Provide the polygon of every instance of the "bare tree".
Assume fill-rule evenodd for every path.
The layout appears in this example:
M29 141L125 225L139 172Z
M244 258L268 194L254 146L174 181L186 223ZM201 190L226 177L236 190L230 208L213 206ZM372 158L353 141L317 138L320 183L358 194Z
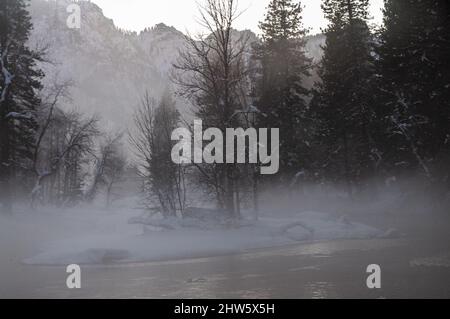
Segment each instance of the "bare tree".
M206 29L208 35L186 36L187 50L180 53L180 59L174 66L176 71L173 79L180 89L180 94L191 101L194 107L195 116L203 121L204 128L215 127L225 132L226 128L242 127L242 119L235 114L251 108L249 98L248 40L247 35L237 36L237 32L233 28L233 24L240 14L237 8L237 0L206 0L205 6L200 6L200 25ZM240 218L241 186L239 181L243 178L240 165L220 164L211 164L209 165L196 165L200 175L201 182L210 193L214 194L218 207L226 211L230 218Z
M62 93L62 87L55 92L53 101L48 107L47 113L43 120L35 148L33 168L36 178L35 184L31 196L31 204L34 208L39 200L43 203L46 192L48 198L55 196L58 200L66 203L73 200L81 191L81 180L80 171L83 164L84 157L92 153L94 144L93 139L99 132L97 127L98 119L96 116L85 118L79 113L75 111L65 112L58 108L56 104L58 99L58 95Z
M119 151L118 152L114 152L106 168L106 176L105 180L106 186L106 203L107 207L110 207L114 200L115 200L121 195L114 192L114 188L116 184L124 180L124 175L127 165L127 161L125 156L123 152Z
M176 217L178 213L183 216L186 204L186 190L185 167L173 163L171 156L171 151L174 144L171 138L172 133L179 123L179 114L175 107L175 103L167 92L158 103L147 94L143 98L141 108L135 113L134 120L137 129L130 136L130 140L136 151L139 161L139 171L144 181L143 190L147 200L148 208L154 209L156 207L150 207L156 203L161 207L158 208L165 217Z
M92 202L97 194L100 187L104 187L106 195L106 204L108 208L111 204L116 194L114 194L113 189L116 183L122 181L127 162L123 149L122 141L123 137L123 133L107 134L104 141L101 145L96 160L92 181L88 191L86 192L85 197L88 201Z

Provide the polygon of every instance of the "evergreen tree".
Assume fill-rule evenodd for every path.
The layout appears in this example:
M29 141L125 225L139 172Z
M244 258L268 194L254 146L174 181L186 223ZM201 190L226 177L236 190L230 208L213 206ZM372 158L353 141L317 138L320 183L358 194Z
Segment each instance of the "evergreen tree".
M367 23L369 0L325 0L322 5L326 17L329 21L329 25L325 31L327 39L319 72L321 79L314 89L314 97L312 103L312 112L319 125L317 141L322 152L323 161L321 165L326 176L337 182L345 179L350 195L354 186L361 183L373 174L378 153L373 136L376 132L373 94L375 73L371 33Z
M442 177L449 183L450 110L450 4L444 0L426 0L422 1L406 0L386 0L385 5L385 18L378 50L379 60L380 85L382 94L380 101L380 115L384 120L387 129L384 136L386 158L385 163L388 168L396 168L400 166L406 169L419 169L427 178Z
M256 99L255 103L260 113L257 120L257 126L267 128L280 128L280 177L290 179L305 166L304 157L307 152L306 130L304 118L307 108L307 98L310 92L304 85L303 80L310 75L311 61L305 54L305 37L308 31L302 24L302 5L291 0L272 0L269 4L267 13L264 22L259 23L262 31L262 42L256 45L254 57L259 67L257 74L255 95Z
M38 54L27 47L27 42L32 25L25 0L0 0L0 66L1 70L0 77L0 192L4 210L8 212L11 208L11 191L10 182L13 177L23 173L25 168L29 166L29 161L32 156L32 150L36 133L37 125L35 114L40 102L35 92L40 89L41 71L36 68L36 62L39 58Z

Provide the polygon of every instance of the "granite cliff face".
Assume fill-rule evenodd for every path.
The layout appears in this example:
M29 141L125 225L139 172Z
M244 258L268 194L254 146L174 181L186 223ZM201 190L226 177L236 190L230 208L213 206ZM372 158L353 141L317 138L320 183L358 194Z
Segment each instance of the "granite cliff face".
M71 90L71 105L82 111L100 114L104 121L114 126L125 127L130 124L133 113L145 91L156 98L171 84L169 78L172 65L176 60L179 52L185 45L183 33L162 23L138 33L122 30L115 26L113 21L105 17L100 7L93 3L86 1L77 2L81 8L81 29L71 29L66 26L68 14L66 10L71 1L67 0L32 0L30 10L33 20L34 28L30 41L31 47L46 48L47 59L53 63L41 65L47 75L43 83L50 85L56 78L61 81L70 79L73 83ZM317 60L321 54L320 46L324 43L322 35L309 38L307 49L309 54ZM248 30L243 32L250 33L250 39L257 41L257 36ZM178 107L183 108L183 101Z

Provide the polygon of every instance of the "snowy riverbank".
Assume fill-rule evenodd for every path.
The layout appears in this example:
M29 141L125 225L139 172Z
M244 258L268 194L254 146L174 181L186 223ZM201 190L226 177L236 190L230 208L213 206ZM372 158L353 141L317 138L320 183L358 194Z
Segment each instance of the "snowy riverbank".
M238 227L220 228L214 227L201 229L181 227L168 231L158 231L142 225L129 224L129 220L140 213L124 209L109 211L91 209L61 211L59 212L40 212L38 217L34 217L34 223L40 220L43 225L47 219L52 221L48 226L48 231L55 233L37 245L37 251L22 261L27 264L36 265L100 264L145 262L235 254L258 249L278 247L304 242L343 239L355 239L378 238L385 236L384 232L375 228L343 218L336 218L323 213L310 212L298 213L295 217L283 218L265 217L256 222L244 222ZM21 218L26 219L25 214Z

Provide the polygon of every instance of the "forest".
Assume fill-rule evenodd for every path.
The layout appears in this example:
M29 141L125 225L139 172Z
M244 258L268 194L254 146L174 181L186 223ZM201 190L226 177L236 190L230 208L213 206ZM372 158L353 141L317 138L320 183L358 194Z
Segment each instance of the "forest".
M350 200L378 201L379 194L394 186L405 196L424 198L436 210L448 210L450 183L450 8L446 0L385 0L383 26L375 27L370 23L369 0L323 0L321 5L329 24L323 30L326 40L321 61L315 62L305 54L305 46L309 31L303 24L303 6L301 2L290 0L272 0L260 24L261 35L253 42L244 33L237 33L233 24L244 13L238 10L237 0L204 0L199 7L200 23L207 32L201 35L185 35L185 44L170 72L171 82L162 96L151 96L152 88L140 97L142 103L135 111L133 124L123 130L109 130L100 125L101 115L84 114L75 108L61 108L61 102L71 100L68 90L74 83L54 79L52 85L42 86L44 74L39 66L48 62L45 47L35 51L27 43L33 27L26 0L0 0L0 194L2 214L13 214L15 205L70 207L95 201L101 192L108 207L121 195L115 187L131 176L139 180L139 195L144 206L167 217L183 217L199 205L199 198L207 199L209 208L229 220L241 220L244 211L259 212L261 195L274 192L295 196L311 186L337 190ZM230 128L279 129L279 173L272 175L260 175L262 161L222 163L174 163L170 156L175 143L171 137L173 131L180 127L194 132L193 119L202 120L204 131L213 127L224 134ZM181 113L177 107L181 99L190 106L190 116ZM256 145L245 143L245 153L251 153ZM307 85L313 73L317 79L313 85ZM227 142L234 144L234 135Z

